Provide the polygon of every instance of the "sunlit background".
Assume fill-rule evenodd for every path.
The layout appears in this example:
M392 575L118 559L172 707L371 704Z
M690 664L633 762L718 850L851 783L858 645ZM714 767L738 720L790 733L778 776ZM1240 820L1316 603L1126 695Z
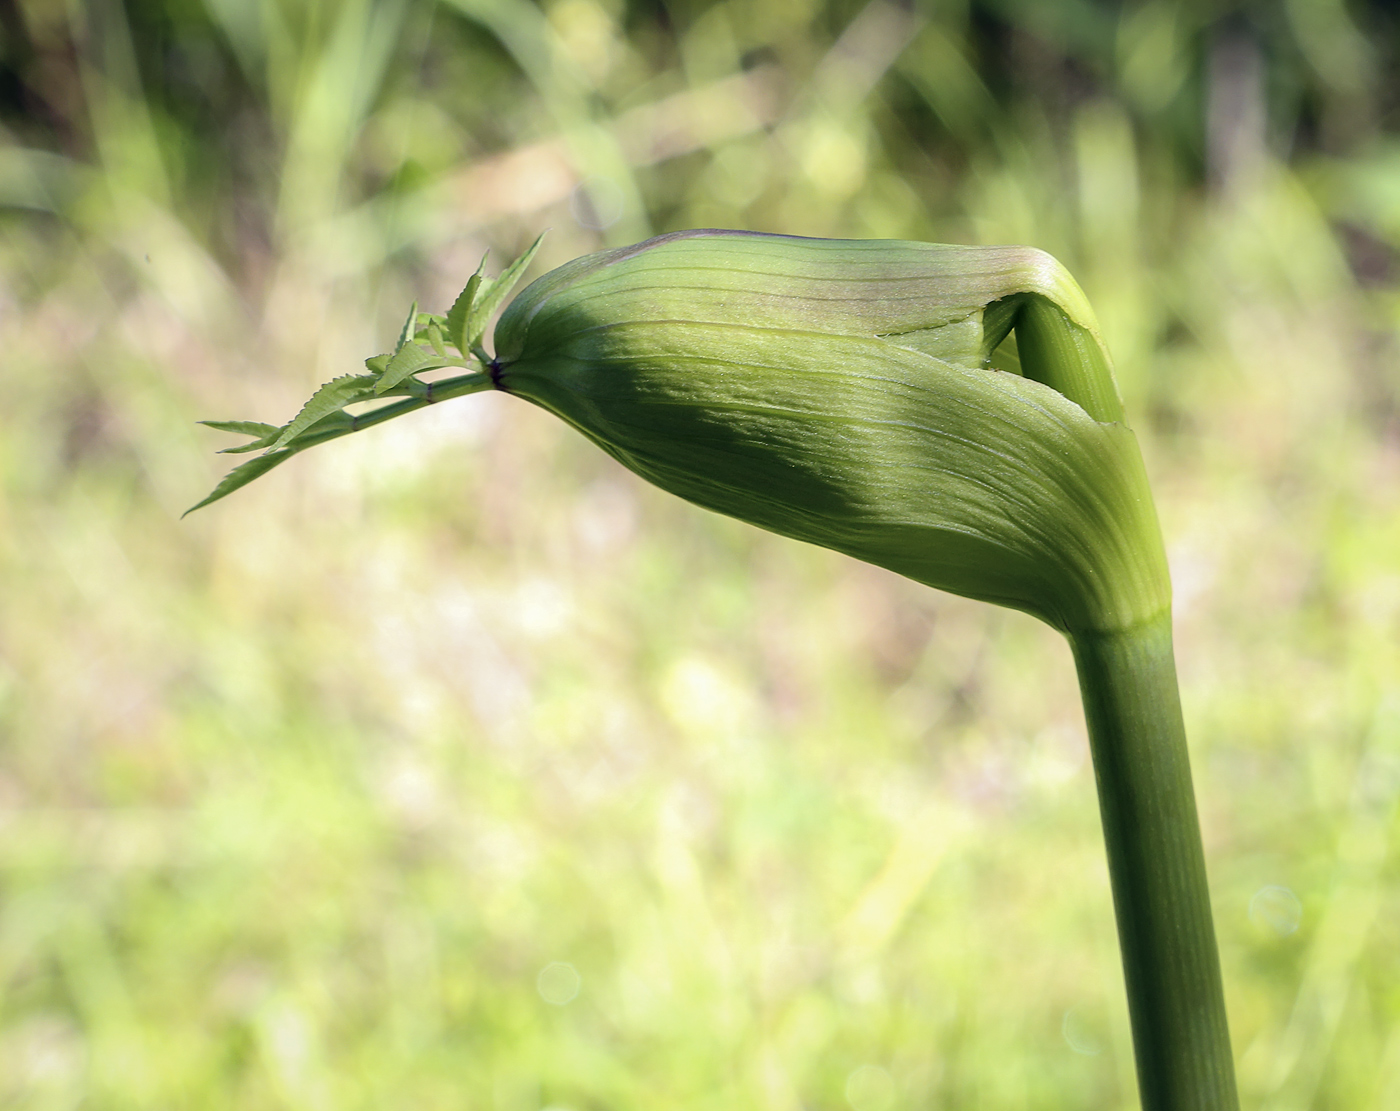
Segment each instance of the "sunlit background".
M1069 264L1097 307L1153 477L1174 570L1180 665L1244 1106L1282 1111L1400 1107L1400 490L1400 15L1391 3L1041 0L554 0L21 0L0 9L0 1107L555 1110L1128 1109L1137 1101L1104 856L1073 670L1065 643L1029 618L966 602L702 512L646 487L549 416L501 395L466 398L308 453L213 508L179 520L224 471L230 437L195 426L201 417L285 421L314 385L389 347L410 301L443 312L488 247L499 266L550 227L531 277L582 252L688 226L1044 247Z

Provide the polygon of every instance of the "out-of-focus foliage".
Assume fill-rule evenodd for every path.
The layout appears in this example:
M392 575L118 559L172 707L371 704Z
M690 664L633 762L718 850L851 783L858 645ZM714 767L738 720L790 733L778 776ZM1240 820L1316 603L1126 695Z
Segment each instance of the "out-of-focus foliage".
M390 346L409 302L443 313L488 246L504 260L552 226L534 273L584 251L686 226L1041 246L1067 262L1098 309L1153 473L1174 566L1182 673L1245 1105L1276 1110L1400 1105L1400 891L1393 851L1400 776L1400 154L1398 18L1388 5L1299 0L1284 3L920 2L521 0L21 0L0 9L0 1107L323 1108L1107 1108L1133 1105L1132 1064L1092 782L1068 651L1047 629L707 515L644 487L546 416L498 395L462 399L310 453L199 516L177 521L224 469L198 419L228 413L284 422L312 387Z

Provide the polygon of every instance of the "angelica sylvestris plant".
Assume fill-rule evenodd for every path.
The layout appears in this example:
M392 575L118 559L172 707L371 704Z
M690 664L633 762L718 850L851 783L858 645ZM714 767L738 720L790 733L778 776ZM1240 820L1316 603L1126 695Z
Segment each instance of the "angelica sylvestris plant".
M1172 652L1169 583L1161 537L1137 442L1127 425L1092 310L1072 278L1053 258L1035 249L827 240L703 230L678 233L571 261L532 283L506 308L495 329L493 356L482 347L486 325L532 258L539 241L493 282L479 269L445 317L411 310L394 351L366 360L366 372L330 381L285 425L206 422L255 439L233 451L262 451L227 476L200 506L219 499L306 448L454 396L491 388L516 395L559 416L637 474L698 505L883 566L933 587L1030 612L1066 634L1076 659L1089 729L1119 928L1142 1101L1148 1111L1219 1111L1237 1106L1219 969ZM351 415L346 408L384 398L403 398ZM465 373L428 382L419 376L447 368Z

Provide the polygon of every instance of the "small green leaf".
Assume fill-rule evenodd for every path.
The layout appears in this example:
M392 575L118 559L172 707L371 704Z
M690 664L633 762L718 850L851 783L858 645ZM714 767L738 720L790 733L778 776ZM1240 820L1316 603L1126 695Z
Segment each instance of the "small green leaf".
M442 358L447 358L448 356L443 340L443 335L436 323L430 323L426 330L427 335L426 338L438 356Z
M200 421L199 424L218 430L254 436L260 438L280 432L280 427L263 422L245 421Z
M416 299L412 304L407 318L403 326L395 348L395 354L412 340L415 333L418 313Z
M344 375L321 386L292 421L283 428L279 437L272 445L273 450L284 448L301 432L326 416L354 402L374 398L376 382L384 380L371 375Z
M281 426L276 426L262 422L242 421L203 421L198 423L223 431L231 432L256 437L250 442L224 449L219 453L245 453L269 447L277 438L282 430Z
M299 450L309 445L308 441L321 436L328 431L354 431L356 424L356 418L343 410L337 410L320 419L297 434L286 446Z
M208 496L184 512L182 517L219 500L276 467L296 453L296 449L284 448L252 459L236 467L225 476Z
M273 433L266 437L245 444L223 449L217 453L221 454L244 454L269 448L275 441L281 430L276 428Z
M429 369L435 369L444 365L442 359L429 352L416 344L410 343L401 348L389 362L382 375L375 384L374 393L378 397L418 372Z
M467 337L468 325L474 300L483 282L483 273L488 256L484 254L479 266L453 304L446 317L447 336L464 356L470 353Z
M465 331L466 345L458 344L460 350L465 354L470 350L477 351L480 347L489 320L512 290L536 254L546 233L542 232L527 250L485 289L480 292L479 299L469 306Z
M365 360L365 365L368 370L375 374L381 374L386 370L389 363L393 357L393 353L386 353L373 356Z

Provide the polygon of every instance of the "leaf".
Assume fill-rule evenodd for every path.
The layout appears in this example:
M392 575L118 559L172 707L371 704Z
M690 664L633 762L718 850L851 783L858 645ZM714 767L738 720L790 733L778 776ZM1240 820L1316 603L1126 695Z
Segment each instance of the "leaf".
M464 356L470 353L467 341L468 322L474 300L483 282L483 273L489 252L482 259L476 271L471 277L447 314L446 321L448 337Z
M365 359L365 367L374 374L382 374L386 369L393 357L393 353L384 353Z
M269 448L275 440L282 429L278 428L270 435L248 443L220 450L218 454L242 454Z
M355 431L356 418L342 410L337 410L318 420L298 434L289 442L288 447L299 450L309 445L308 441L329 431Z
M403 326L395 348L395 354L414 338L418 313L416 299L412 304L407 318Z
M298 434L324 417L354 402L375 397L375 382L383 380L373 375L344 375L336 378L320 387L293 420L284 426L278 439L271 445L273 450L284 448Z
M425 371L458 365L459 360L430 352L415 344L408 344L390 360L382 375L378 379L374 388L374 396L379 396L416 374Z
M438 356L442 358L447 358L447 352L443 340L443 336L439 327L434 323L430 323L427 327L426 331L427 335L426 338Z
M481 293L480 299L469 307L465 332L466 346L458 345L465 355L469 349L475 350L479 348L490 318L505 300L536 254L546 233L542 232L527 250Z
M182 514L182 518L195 511L219 500L269 471L297 453L295 449L286 448L276 450L243 463L232 470L220 481L209 495Z
M219 430L253 436L261 438L280 432L280 427L262 422L246 421L200 421L199 424Z
M262 422L242 421L203 421L198 423L223 431L238 433L255 437L252 441L220 450L220 454L230 453L235 454L251 452L269 447L277 438L282 430L281 426L276 426Z
M414 374L431 366L440 365L440 361L420 346L411 343L404 346L390 359L382 375L375 384L374 393L377 397Z

